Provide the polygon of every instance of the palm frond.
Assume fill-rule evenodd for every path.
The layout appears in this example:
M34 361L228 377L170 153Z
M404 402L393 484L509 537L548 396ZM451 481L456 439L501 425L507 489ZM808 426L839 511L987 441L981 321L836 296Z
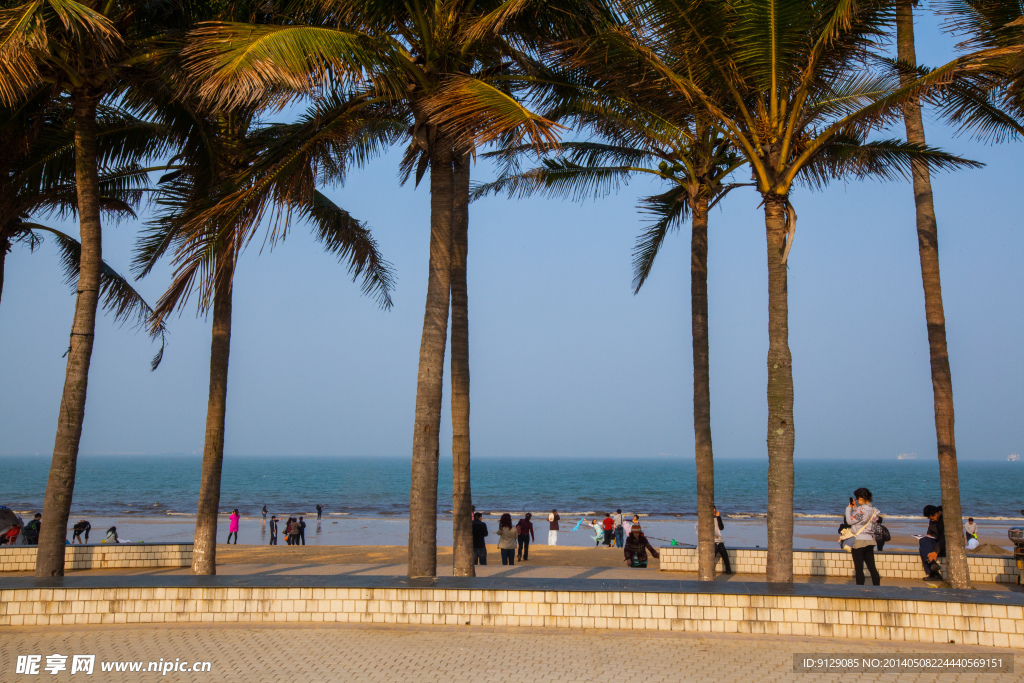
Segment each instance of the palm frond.
M633 250L633 290L636 295L650 275L657 255L669 231L678 230L681 224L689 217L690 207L684 188L676 187L662 194L641 199L641 209L652 217L652 221L644 232L639 235Z
M167 329L162 322L152 327L148 326L154 314L153 310L140 294L132 287L128 280L116 271L104 260L101 265L100 282L100 295L104 310L112 314L115 321L122 324L129 323L136 329L146 328L152 340L159 340L160 348L151 361L151 370L155 370L161 362L166 345ZM55 229L35 223L25 224L30 231L44 231L51 234L60 251L60 256L65 275L65 283L72 287L77 285L80 270L81 244L69 235Z

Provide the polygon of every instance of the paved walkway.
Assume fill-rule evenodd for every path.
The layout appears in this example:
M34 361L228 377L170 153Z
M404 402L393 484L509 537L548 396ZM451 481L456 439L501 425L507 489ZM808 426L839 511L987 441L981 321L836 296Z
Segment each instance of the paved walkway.
M535 566L520 564L511 567L491 564L477 567L477 576L484 577L506 576L512 578L603 579L641 579L681 581L696 581L698 574L689 572L664 572L652 569L642 570L624 568L561 566ZM326 564L312 563L302 564L277 564L222 564L217 567L218 576L295 576L312 575L335 576L406 576L406 564ZM127 576L148 575L174 576L191 574L188 568L137 568L131 569L86 570L69 572L68 577L123 575ZM795 576L795 583L839 585L854 585L852 577ZM945 586L940 582L925 582L918 579L883 579L882 586L914 587ZM734 582L765 583L765 574L717 575L716 582ZM1022 591L1021 587L1006 583L977 583L976 589L998 591L1007 590ZM438 576L452 576L452 568L438 566ZM23 576L31 573L9 573L4 576Z
M759 681L888 681L911 682L954 681L958 683L1020 681L1022 674L847 673L813 674L794 673L794 654L890 656L896 654L949 654L978 657L1013 657L1013 650L963 646L879 643L875 641L763 636L693 635L652 632L615 632L473 627L370 627L346 626L233 628L227 627L128 627L4 628L0 659L0 681L70 680L72 654L96 655L93 681L143 681L147 680L285 683L339 681L488 682L511 681L564 683L642 681L647 683L713 680L717 683L755 683ZM140 661L144 672L150 661L180 659L188 662L209 661L210 673L104 673L101 668L103 662ZM67 655L68 670L52 675L41 668L39 677L15 675L17 655L41 655L43 667L49 654Z

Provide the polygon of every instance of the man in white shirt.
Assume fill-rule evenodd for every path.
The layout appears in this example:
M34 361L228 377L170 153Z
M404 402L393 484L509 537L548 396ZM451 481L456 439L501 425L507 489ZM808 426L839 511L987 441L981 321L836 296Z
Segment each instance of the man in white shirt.
M624 542L623 514L621 509L617 509L616 513L612 517L614 525L614 529L615 547L623 548Z

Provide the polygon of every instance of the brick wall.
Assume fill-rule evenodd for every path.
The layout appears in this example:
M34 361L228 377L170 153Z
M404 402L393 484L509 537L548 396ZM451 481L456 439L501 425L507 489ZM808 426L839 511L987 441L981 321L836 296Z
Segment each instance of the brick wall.
M117 544L77 545L65 546L65 570L152 567L186 567L191 566L193 543L181 544ZM37 549L35 546L15 546L13 547L0 547L0 572L31 571L35 569Z
M755 594L604 591L457 590L424 588L244 587L215 587L57 588L0 589L0 626L156 623L236 623L327 622L550 627L796 635L879 639L895 641L950 643L1024 648L1024 605L989 603L981 592L976 602Z
M853 576L853 564L850 554L841 550L794 550L794 574L799 575L848 577ZM1013 556L968 556L971 580L975 582L1004 583L1016 583L1018 572ZM875 552L875 564L882 578L920 578L925 574L918 553ZM766 574L766 549L728 549L733 572L744 574ZM660 570L665 571L697 572L696 548L664 547L660 549ZM940 557L940 564L944 564L945 559ZM720 559L717 569L721 570Z

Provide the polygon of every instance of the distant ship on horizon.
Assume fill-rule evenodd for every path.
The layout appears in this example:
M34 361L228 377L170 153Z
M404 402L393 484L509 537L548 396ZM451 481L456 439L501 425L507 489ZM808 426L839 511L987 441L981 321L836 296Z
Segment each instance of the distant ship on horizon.
M1022 457L1018 454L1014 453L1007 456L1007 461L1010 462L1016 462L1020 461L1020 457Z
M916 460L917 458L916 453L902 453L897 456L897 460Z

